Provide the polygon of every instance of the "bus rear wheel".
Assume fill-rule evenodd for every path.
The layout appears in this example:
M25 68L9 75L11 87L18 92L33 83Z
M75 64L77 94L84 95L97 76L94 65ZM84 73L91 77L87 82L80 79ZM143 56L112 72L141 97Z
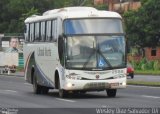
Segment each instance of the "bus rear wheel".
M117 89L110 89L106 90L108 97L115 97L117 92Z
M49 88L43 86L41 90L41 93L44 94L48 94L49 90Z
M33 90L35 94L47 94L49 92L49 88L44 86L39 85L37 82L37 78L34 72L33 81Z
M33 90L35 94L40 94L41 92L42 87L40 85L39 86L37 82L37 78L34 74L33 79Z

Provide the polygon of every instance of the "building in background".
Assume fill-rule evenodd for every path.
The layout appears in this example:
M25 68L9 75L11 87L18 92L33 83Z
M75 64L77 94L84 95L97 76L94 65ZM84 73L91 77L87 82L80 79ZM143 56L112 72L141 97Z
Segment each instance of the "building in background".
M100 4L107 4L108 8L107 10L112 11L118 12L118 13L122 14L127 11L130 10L137 10L141 7L141 3L140 0L94 0L94 3L95 5ZM142 49L136 48L137 51L135 52L137 53L133 53L132 56L127 57L129 58L129 60L135 59L134 60L140 61L144 56L147 60L151 61L154 60L160 60L160 47L156 47L154 48L150 47L146 47Z
M129 10L136 10L140 8L141 7L141 3L140 0L94 0L94 4L107 4L108 6L108 10L111 11L115 11L119 13L123 13Z

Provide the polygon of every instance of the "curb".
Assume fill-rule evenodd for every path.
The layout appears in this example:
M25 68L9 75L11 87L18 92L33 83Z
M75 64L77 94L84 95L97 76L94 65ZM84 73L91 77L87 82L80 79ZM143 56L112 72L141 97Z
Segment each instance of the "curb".
M152 87L160 87L160 86L156 85L151 85L139 84L126 84L129 85L139 86Z

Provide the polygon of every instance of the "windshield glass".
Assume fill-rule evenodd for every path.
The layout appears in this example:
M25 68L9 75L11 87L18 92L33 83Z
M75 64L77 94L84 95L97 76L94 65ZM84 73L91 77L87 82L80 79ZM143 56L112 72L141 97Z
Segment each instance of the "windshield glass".
M125 67L125 41L124 36L74 36L72 37L67 37L66 56L66 66L67 68L84 69L110 69L120 67Z
M121 19L115 18L109 19L111 18L105 18L101 19L97 18L98 19L68 19L64 20L64 33L67 35L84 34L99 34L116 33L124 33L123 30Z

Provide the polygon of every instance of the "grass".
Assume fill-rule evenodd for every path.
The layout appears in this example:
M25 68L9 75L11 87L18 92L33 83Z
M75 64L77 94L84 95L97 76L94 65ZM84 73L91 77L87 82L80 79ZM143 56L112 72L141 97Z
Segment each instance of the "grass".
M153 86L160 87L160 82L152 82L138 81L127 81L127 84L130 85L136 85L149 86Z
M17 67L16 70L16 72L23 72L24 70L24 68L22 67Z
M160 70L155 71L153 70L135 70L135 74L150 75L155 75L160 76Z

